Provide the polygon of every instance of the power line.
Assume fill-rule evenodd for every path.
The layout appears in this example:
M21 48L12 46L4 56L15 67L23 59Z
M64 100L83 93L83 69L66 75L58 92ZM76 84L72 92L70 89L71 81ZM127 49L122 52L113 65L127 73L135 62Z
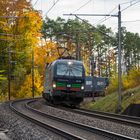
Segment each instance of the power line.
M119 28L117 26L113 28L112 31L113 32L117 29Z
M123 5L134 2L135 1L137 0L130 0L132 1L123 2L125 3L120 3L120 5Z
M104 17L95 23L96 24L100 24L111 18L111 16L107 17L106 19L106 16ZM118 6L114 7L109 13L110 16L111 14L115 9L117 9Z
M91 24L86 21L83 19L77 16L85 16L83 15L88 16L107 16L118 17L118 15L113 15L99 14L62 14L65 16L74 16L82 21L90 26L92 26L92 30L93 29L108 37L111 38L113 38L107 34L103 31L99 29L98 29Z
M120 5L124 5L124 4L127 4L130 3L130 5L120 11L123 11L136 4L136 3L140 2L140 0L137 1L136 0L132 0L128 2L122 3ZM95 23L95 24L100 24L108 20L109 19L111 18L111 16L107 18L105 17ZM118 6L116 6L113 10L111 10L109 14L111 14ZM136 1L136 2L135 1Z
M133 22L140 22L140 19L136 20L126 21L122 21L122 23L126 23Z
M92 25L83 19L82 19L76 15L74 16L79 19L90 26L94 29L98 31L102 34L110 38L113 38L107 34L99 29L96 28Z
M140 0L137 1L133 3L133 1L130 2L130 5L121 10L121 12L124 11L134 5L138 3L139 1L140 3Z
M84 7L92 1L90 0L89 0L77 9L72 12L73 13L74 13L78 11L82 8Z
M54 3L46 13L45 16L52 10L52 8L60 1L58 0L55 2ZM44 17L44 16L43 15L43 17Z
M120 3L120 5L124 5L129 3L130 4L135 1L137 0L130 0L132 1L123 2L125 3Z
M38 0L36 0L36 1L33 5L33 7L37 4Z

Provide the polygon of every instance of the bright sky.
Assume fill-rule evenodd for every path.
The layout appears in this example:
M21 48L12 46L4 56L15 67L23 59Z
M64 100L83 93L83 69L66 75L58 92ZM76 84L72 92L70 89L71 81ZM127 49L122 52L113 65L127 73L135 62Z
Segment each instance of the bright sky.
M71 14L69 13L78 14L111 14L116 14L118 11L118 4L121 4L121 10L126 8L127 6L128 8L126 10L122 11L122 26L124 26L128 29L126 30L136 33L137 31L140 35L140 0L32 0L32 4L33 4L35 9L43 11L42 12L43 16L47 15L48 17L52 19L56 19L58 16L62 18L68 19L68 18L72 19L76 18L72 16L63 16L63 14ZM116 17L112 17L105 21L106 22L101 22L101 18L102 19L106 17L92 17L80 16L80 18L88 20L91 24L96 26L98 22L100 24L104 24L108 27L111 27L113 31L117 31L118 21ZM130 21L128 22L123 22L125 21ZM131 21L136 21L134 22L129 22ZM54 3L56 3L54 6L53 5ZM52 8L51 8L52 6L54 7Z

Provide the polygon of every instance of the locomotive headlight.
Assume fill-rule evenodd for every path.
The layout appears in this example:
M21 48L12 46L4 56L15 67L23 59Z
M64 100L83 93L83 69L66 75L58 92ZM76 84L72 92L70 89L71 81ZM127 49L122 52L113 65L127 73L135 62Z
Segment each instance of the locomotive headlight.
M54 81L52 86L54 87L52 88L56 88L56 83Z
M84 86L82 84L81 89L82 90L84 90Z
M72 65L72 62L70 61L69 60L68 65Z

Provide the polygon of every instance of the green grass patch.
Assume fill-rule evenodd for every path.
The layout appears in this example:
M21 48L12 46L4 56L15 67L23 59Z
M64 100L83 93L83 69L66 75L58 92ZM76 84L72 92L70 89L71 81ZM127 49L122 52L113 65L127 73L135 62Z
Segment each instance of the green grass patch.
M97 101L95 102L90 102L86 104L84 104L84 108L86 108L94 110L109 112L113 112L114 113L117 107L118 101L118 93L116 92L111 94L104 96L106 97L103 97ZM125 90L127 91L122 92L122 112L131 104L140 104L140 86L137 87L132 89Z

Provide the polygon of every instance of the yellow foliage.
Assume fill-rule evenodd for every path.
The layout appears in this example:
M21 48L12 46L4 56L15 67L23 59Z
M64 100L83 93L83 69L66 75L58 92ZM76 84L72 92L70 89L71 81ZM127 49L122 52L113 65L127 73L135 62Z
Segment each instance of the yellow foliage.
M32 75L30 74L28 75L27 75L23 84L18 92L17 98L18 97L19 98L32 97ZM35 96L41 95L43 90L43 87L42 84L43 86L42 81L43 81L42 78L44 77L40 76L40 75L38 71L36 69L34 72L34 84L35 92Z
M23 84L18 92L18 96L17 94L18 98L31 97L32 93L32 88L31 90L32 84L32 79L31 75L26 75L26 76L25 80Z
M36 96L39 95L41 95L43 90L43 76L40 75L38 71L39 70L35 70L35 77L34 84L35 88Z
M129 89L133 88L139 85L140 85L140 70L135 68L130 70L128 75L122 75L122 89L123 91ZM118 77L116 74L116 78L114 78L110 79L110 84L107 91L109 93L116 91L117 91L118 87Z
M15 27L17 32L17 34L23 35L24 39L26 39L26 41L29 40L31 45L31 47L37 46L36 45L39 40L38 36L39 37L41 36L40 32L42 25L42 19L38 11L27 11L29 12L20 13L19 16L23 18L21 18L17 19Z
M140 84L140 70L135 68L136 69L131 69L129 72L128 76L125 77L123 81L123 90L136 87L137 86Z
M81 50L81 55L83 59L84 64L86 72L86 75L89 75L91 73L90 66L90 57L88 56L90 56L88 52L88 51L83 50L82 52Z

